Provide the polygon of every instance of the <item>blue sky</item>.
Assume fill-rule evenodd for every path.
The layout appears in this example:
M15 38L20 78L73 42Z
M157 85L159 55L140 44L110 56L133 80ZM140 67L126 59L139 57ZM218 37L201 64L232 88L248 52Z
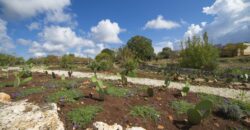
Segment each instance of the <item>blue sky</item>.
M195 35L200 35L207 30L210 37L210 41L216 44L221 43L250 41L250 0L156 0L79 0L0 0L0 51L20 55L26 58L33 57L45 56L49 54L61 55L67 53L72 53L81 56L94 56L104 48L117 48L125 44L130 37L137 35L142 35L152 39L155 52L159 52L162 48L167 46L178 50L180 41Z

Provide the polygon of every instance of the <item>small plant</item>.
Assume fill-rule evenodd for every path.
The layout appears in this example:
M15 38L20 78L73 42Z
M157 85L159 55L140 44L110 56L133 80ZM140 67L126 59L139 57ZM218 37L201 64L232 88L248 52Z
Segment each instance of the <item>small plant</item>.
M193 125L199 124L202 120L210 115L213 107L213 102L209 100L204 100L200 102L201 103L196 104L195 108L192 108L187 111L188 118L188 122Z
M243 113L239 106L234 104L229 104L228 103L221 105L218 109L218 113L223 115L225 117L229 119L235 120L239 120L243 115Z
M94 75L91 79L92 82L96 84L96 91L97 91L99 95L99 99L103 101L105 97L106 92L107 94L106 87L107 86L104 86L102 81L97 79L96 75L95 77Z
M48 99L47 97L48 101L52 102L56 102L60 101L61 98L64 98L65 100L65 102L75 102L75 100L83 96L83 95L80 91L74 90L61 90L59 91L58 91L54 93L49 96L48 95Z
M153 97L154 96L154 92L153 88L149 87L147 90L148 97Z
M68 72L68 76L71 77L72 77L73 71L71 70L69 71Z
M61 77L61 80L64 81L65 80L65 76L64 73Z
M187 81L185 85L182 89L181 94L183 96L187 96L188 93L190 89L190 85Z
M121 72L120 76L121 74L121 81L123 86L127 86L128 83L127 78L125 74L125 72Z
M102 108L99 106L84 106L86 107L82 107L74 109L71 111L67 113L69 120L71 120L73 124L78 125L81 127L85 127L88 124L93 120L97 113L102 111Z
M98 62L94 61L92 61L88 66L93 72L95 77L97 77L97 76L96 72L100 69L100 64Z
M112 85L113 84L108 84L109 87L107 89L107 94L118 97L123 97L127 96L128 92L129 92L128 89L123 88L119 88Z
M147 118L155 121L155 122L159 119L160 115L160 113L154 108L150 106L135 106L131 108L130 114L133 116L137 116L141 117L145 119Z
M165 79L165 83L164 81L165 85L164 88L170 87L169 86L171 81L169 76L168 75Z
M171 108L173 108L177 113L178 114L182 114L187 113L187 112L190 108L194 108L194 105L190 103L186 102L188 101L180 100L174 100L176 101L172 101L171 104Z
M48 71L46 69L45 73L46 77L48 75Z
M239 96L238 95L239 100L244 101L245 101L247 96L246 97L247 92L243 90L241 90Z
M53 71L52 74L52 79L56 79L56 75Z
M27 78L32 76L32 74L31 70L33 66L33 64L29 64L31 65L26 65L22 67L22 71L20 72L21 78Z

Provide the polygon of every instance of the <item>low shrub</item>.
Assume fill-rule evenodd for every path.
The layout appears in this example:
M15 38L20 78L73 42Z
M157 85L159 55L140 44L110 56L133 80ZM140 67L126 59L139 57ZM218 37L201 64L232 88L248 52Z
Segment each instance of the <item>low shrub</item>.
M80 92L80 91L73 89L69 90L61 90L49 95L47 99L49 102L57 102L63 100L63 102L75 102L77 98L83 97L83 93Z
M115 87L116 86L109 86L107 89L107 94L110 95L118 97L123 97L127 96L128 92L129 92L128 89Z
M171 108L173 108L177 113L178 114L182 114L187 113L187 112L190 108L194 108L194 105L190 103L186 102L188 101L180 100L174 100L176 101L172 101L171 104Z
M150 106L136 106L132 107L132 108L130 112L131 115L134 116L142 117L142 118L146 119L146 118L156 121L159 119L160 113L154 108Z
M45 89L41 87L32 87L34 88L29 88L24 90L19 93L20 94L18 98L25 97L29 95L43 92Z
M234 104L224 104L219 107L217 112L222 115L222 116L227 118L230 119L235 120L239 120L243 115L243 113L239 106Z
M102 108L99 106L87 106L83 107L74 109L71 111L67 113L69 120L72 121L73 124L78 125L81 127L84 127L93 120L97 113L102 111Z

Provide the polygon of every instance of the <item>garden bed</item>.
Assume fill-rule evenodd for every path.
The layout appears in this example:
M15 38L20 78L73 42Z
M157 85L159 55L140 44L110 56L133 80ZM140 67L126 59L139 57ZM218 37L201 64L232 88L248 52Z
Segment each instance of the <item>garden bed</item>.
M225 129L240 129L242 128L249 129L239 121L235 121L219 115L214 112L207 118L197 125L188 125L186 113L187 109L198 103L205 94L188 93L185 97L181 97L180 90L172 89L154 88L154 97L148 97L147 90L148 86L138 85L129 83L127 87L122 87L122 86L119 80L113 81L105 79L104 84L107 88L107 94L105 97L104 101L99 101L98 94L95 89L95 84L91 83L90 79L84 78L80 79L72 78L66 78L63 82L59 76L56 76L56 79L52 79L51 75L47 75L43 73L33 73L32 77L33 77L32 81L24 85L17 87L1 87L0 91L11 95L13 101L24 99L28 99L28 101L40 105L49 102L56 102L59 108L58 112L61 119L65 126L65 129L69 130L75 127L79 129L91 128L94 121L102 121L109 124L118 123L124 127L131 126L139 126L148 130L163 129L169 129L173 130L182 129L189 129L193 130L208 129L218 130ZM13 81L14 77L11 73L9 79L4 78L0 78L0 82ZM206 96L204 97L214 99L216 96ZM79 115L88 113L88 116L79 116ZM93 97L91 99L90 92ZM223 100L225 98L218 98ZM81 125L80 123L76 121L81 121ZM139 112L143 111L143 113Z

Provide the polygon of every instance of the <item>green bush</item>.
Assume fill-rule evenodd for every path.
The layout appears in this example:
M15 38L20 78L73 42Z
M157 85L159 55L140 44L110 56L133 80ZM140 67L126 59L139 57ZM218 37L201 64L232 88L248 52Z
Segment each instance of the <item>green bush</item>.
M180 100L174 100L176 101L172 101L171 104L171 108L173 108L177 113L178 114L182 114L187 113L188 109L193 108L194 108L194 105L190 103L186 102L188 101Z
M143 118L146 119L146 118L156 121L159 119L160 114L159 112L155 110L156 109L150 106L133 106L130 112L131 115L134 116L138 116Z
M20 92L19 98L28 96L29 95L43 92L45 89L41 87L32 87L34 88L29 88L24 90Z
M183 67L191 68L209 70L215 70L218 64L219 53L218 49L211 44L207 41L205 37L207 37L206 32L203 37L203 40L194 36L193 38L185 42L185 49L181 51L180 56L181 56L180 65Z
M102 108L99 106L87 106L83 107L74 109L71 111L67 113L69 120L72 121L73 124L78 125L81 127L84 127L93 120L97 113L102 111Z

